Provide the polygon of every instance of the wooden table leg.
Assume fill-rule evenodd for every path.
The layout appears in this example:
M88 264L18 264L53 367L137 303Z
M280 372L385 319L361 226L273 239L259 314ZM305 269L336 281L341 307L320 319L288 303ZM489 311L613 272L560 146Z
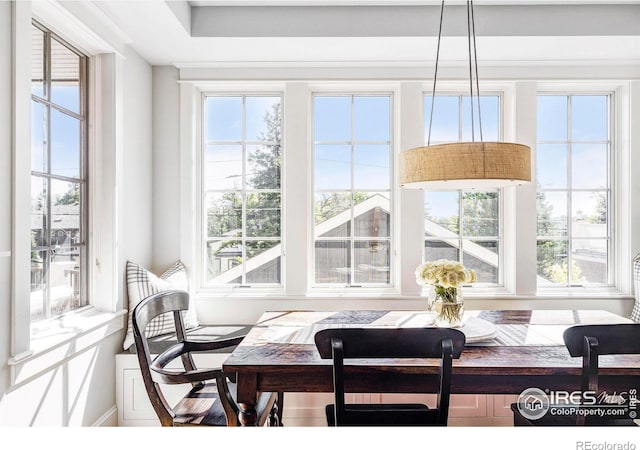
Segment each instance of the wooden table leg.
M239 416L239 421L242 426L256 426L257 418L257 414L255 404L245 403L239 403L239 409L240 407Z
M237 373L237 398L240 411L239 412L239 421L242 426L256 426L258 418L256 410L257 394L257 373Z

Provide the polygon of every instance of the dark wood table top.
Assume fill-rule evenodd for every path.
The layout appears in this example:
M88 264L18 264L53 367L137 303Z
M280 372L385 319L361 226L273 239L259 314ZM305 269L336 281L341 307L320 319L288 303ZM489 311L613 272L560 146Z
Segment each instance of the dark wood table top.
M581 359L569 356L562 340L562 331L574 324L629 323L629 319L604 311L586 310L496 310L491 311L467 311L469 315L493 324L497 332L494 338L466 345L460 359L454 361L451 393L501 394L518 394L528 387L576 390L580 385ZM225 371L236 373L238 378L238 401L249 410L257 391L312 392L332 392L331 360L321 360L313 341L313 334L320 329L329 327L378 326L397 326L413 311L386 311L360 310L356 311L282 311L266 312L251 330L245 339L228 358L223 365ZM348 368L351 376L347 386L351 392L380 392L372 389L384 383L387 392L436 392L438 360L416 360L380 360L366 363L355 361ZM601 387L608 390L626 391L630 388L640 386L640 356L616 355L600 357Z

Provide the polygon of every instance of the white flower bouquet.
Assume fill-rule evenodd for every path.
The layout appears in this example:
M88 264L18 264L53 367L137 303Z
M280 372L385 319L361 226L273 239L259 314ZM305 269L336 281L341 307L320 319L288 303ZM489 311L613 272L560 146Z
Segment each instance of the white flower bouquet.
M436 320L436 324L443 326L460 326L464 310L459 288L462 284L473 283L477 281L476 271L465 268L460 262L442 259L440 260L427 262L418 266L415 273L417 283L421 285L433 285L434 298L430 298L429 308L435 310L437 315Z

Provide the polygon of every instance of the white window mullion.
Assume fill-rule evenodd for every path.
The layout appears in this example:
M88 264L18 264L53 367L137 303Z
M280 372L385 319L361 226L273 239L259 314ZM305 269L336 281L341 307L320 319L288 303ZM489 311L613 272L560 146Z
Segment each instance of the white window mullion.
M509 292L515 291L515 295L535 295L536 289L536 241L537 231L536 190L536 82L523 81L516 83L514 92L507 91L505 101L505 140L512 140L527 145L531 148L531 159L532 181L528 184L503 189L505 218L504 235L505 265L505 286ZM507 126L507 121L513 121L511 126Z
M311 142L311 124L310 89L306 83L290 83L285 86L283 118L283 134L282 141L285 148L292 151L283 151L282 172L282 200L284 213L282 235L287 238L285 244L286 263L283 267L283 283L287 295L305 295L308 291L313 263L313 210L309 207L313 204L312 181L312 159L313 146Z
M424 244L424 202L423 191L418 189L400 189L399 195L400 215L397 220L400 241L396 246L400 251L400 287L402 296L419 296L422 289L416 282L414 273L417 266L422 263ZM414 148L423 145L425 130L424 126L423 87L420 83L402 83L400 90L400 133L399 144L396 154L404 149ZM396 164L395 171L397 180L398 168Z

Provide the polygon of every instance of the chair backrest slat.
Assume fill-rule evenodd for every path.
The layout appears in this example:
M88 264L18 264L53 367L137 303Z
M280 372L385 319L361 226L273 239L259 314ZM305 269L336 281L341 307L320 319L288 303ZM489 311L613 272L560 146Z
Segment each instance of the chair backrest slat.
M434 425L447 425L452 371L452 360L460 357L465 343L465 334L458 330L443 328L336 328L322 330L316 333L315 338L316 346L322 359L333 359L333 374L335 405L335 425L344 424L343 418L346 414L344 359L390 358L398 359L415 358L440 358L437 414Z
M565 331L563 336L565 344L571 356L583 356L585 352L584 341L585 336L591 337L598 340L598 355L621 354L640 354L640 324L632 324L627 324L576 325L569 328Z
M331 338L335 337L349 343L344 348L344 358L440 358L442 353L441 340L448 338L453 341L453 358L459 358L465 343L465 335L460 330L445 328L337 328L318 331L315 336L315 342L322 359L332 358Z

